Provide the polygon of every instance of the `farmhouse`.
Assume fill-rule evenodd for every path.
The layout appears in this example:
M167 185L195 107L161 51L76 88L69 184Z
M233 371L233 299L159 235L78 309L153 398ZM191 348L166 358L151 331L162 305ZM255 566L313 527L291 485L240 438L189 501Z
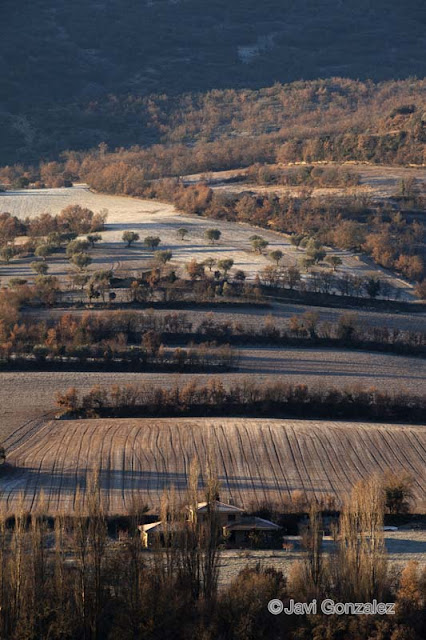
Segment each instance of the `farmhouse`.
M187 507L188 513L188 521L193 522L196 520L201 523L205 521L208 517L209 513L213 509L219 521L220 526L222 527L236 521L237 517L241 517L244 512L244 510L232 504L224 503L216 499L213 503L201 502L197 503L196 515L194 512L193 507Z
M210 512L214 510L225 540L237 546L244 546L252 541L253 536L260 535L264 541L269 539L281 527L270 521L257 517L245 516L242 508L216 500L212 503L204 502L198 502L196 509L189 507L184 507L187 513L186 522L191 523L196 521L201 524L206 521ZM150 548L156 539L164 540L164 533L178 530L181 524L176 523L170 526L160 520L155 522L138 526L141 536L141 541L144 548Z

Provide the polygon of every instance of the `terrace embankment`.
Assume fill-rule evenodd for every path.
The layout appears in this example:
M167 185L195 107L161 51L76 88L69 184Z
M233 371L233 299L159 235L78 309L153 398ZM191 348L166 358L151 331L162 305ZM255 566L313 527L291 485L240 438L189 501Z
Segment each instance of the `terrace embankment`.
M62 392L73 386L83 393L95 385L106 386L131 384L136 385L145 384L168 387L185 383L192 379L205 381L213 376L218 376L226 385L246 377L256 383L282 381L307 384L311 387L332 387L342 388L355 385L366 389L373 388L386 392L406 392L414 395L423 393L426 379L426 363L424 359L360 351L347 351L335 349L244 349L240 353L239 373L217 374L185 374L96 372L79 372L77 376L74 371L42 372L2 372L0 391L0 438L4 439L24 423L55 411L55 391Z

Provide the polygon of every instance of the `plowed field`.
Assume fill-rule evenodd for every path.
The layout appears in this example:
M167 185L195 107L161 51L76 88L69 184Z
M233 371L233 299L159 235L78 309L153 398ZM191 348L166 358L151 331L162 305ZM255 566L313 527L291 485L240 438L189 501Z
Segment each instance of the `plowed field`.
M279 501L287 499L294 490L319 497L330 493L341 499L359 478L391 468L408 470L415 479L414 491L419 504L426 500L426 427L419 426L287 420L235 419L191 419L90 420L72 421L55 420L16 431L9 439L9 460L15 467L9 472L3 470L0 479L2 498L10 508L16 507L21 495L27 508L34 508L43 491L45 507L54 512L60 510L73 511L77 487L81 486L83 498L88 475L98 468L106 510L112 513L122 513L131 509L135 497L156 509L163 491L173 485L180 499L185 500L188 469L192 458L198 458L202 470L206 469L206 455L213 455L221 483L221 499L226 500L232 497L236 504L249 508L266 500Z

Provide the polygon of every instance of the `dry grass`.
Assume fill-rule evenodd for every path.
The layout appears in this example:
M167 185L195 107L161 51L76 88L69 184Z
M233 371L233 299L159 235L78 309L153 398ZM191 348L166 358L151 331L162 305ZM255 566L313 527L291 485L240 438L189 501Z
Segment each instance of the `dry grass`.
M366 163L349 162L345 163L318 162L295 164L302 164L332 166L335 164L345 167L352 172L359 174L360 178L360 185L343 188L313 188L312 192L313 196L318 197L334 195L340 196L347 195L367 195L376 200L385 200L393 197L398 191L401 180L409 178L415 178L426 187L426 173L424 168L376 165L370 165ZM214 190L238 193L248 190L252 190L261 193L287 193L298 195L300 191L300 187L282 186L260 186L256 184L238 183L226 183L227 180L246 173L246 168L226 171L210 172L207 176ZM202 177L202 173L184 177L187 183L197 183ZM276 168L282 168L286 165L270 165Z
M43 491L46 508L53 512L60 510L73 511L77 485L85 486L87 473L99 468L105 507L110 513L122 513L130 509L136 496L153 508L158 507L163 491L174 486L178 495L184 500L187 487L187 475L191 459L198 457L201 469L205 471L207 456L213 454L221 484L221 496L225 501L232 496L237 504L245 507L266 501L281 502L288 499L295 490L307 495L343 497L359 479L389 469L403 469L411 473L415 479L414 490L417 501L422 504L426 497L426 429L420 426L291 420L231 419L119 419L67 421L54 420L30 430L20 429L8 440L8 459L16 468L1 475L0 484L4 502L12 509L22 493L27 508L33 508Z

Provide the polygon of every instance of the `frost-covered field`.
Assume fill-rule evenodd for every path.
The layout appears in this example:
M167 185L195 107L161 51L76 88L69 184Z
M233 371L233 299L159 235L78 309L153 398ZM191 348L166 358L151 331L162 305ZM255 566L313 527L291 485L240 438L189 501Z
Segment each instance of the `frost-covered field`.
M300 551L262 550L225 550L220 557L220 586L228 585L237 576L240 571L246 567L254 568L260 564L263 568L272 567L288 575L292 564L296 561L300 561L301 557ZM419 531L407 530L398 530L397 532L385 532L385 543L390 563L398 569L403 567L410 561L418 562L422 568L426 563L426 530ZM332 547L332 542L328 540L323 540L323 548L326 554Z
M216 260L230 258L234 259L234 269L243 269L250 279L272 261L265 255L259 255L253 252L249 239L254 234L261 235L270 242L268 250L281 249L285 254L282 264L287 266L296 264L302 253L291 246L287 236L272 231L260 230L249 225L180 214L172 205L154 201L92 193L84 184L68 189L25 190L0 194L0 211L7 211L22 218L35 216L45 212L56 214L70 204L79 204L97 212L107 208L109 213L106 230L102 234L104 241L92 251L93 263L90 270L115 268L117 274L136 271L152 260L152 252L148 251L139 243L127 249L121 235L127 230L136 231L142 239L149 235L158 235L161 239L160 249L170 249L173 253L173 263L180 268L193 258L202 261L212 256ZM387 278L401 290L402 298L413 299L412 290L409 284L386 273L347 251L336 251L343 261L340 271L347 271L354 275L365 276L374 272ZM32 260L16 260L7 265L0 265L0 278L6 280L14 276L32 278L33 274L29 265ZM68 263L63 257L55 257L49 260L51 274L65 276L70 270ZM205 230L214 227L219 228L222 234L220 241L212 247L204 238ZM177 239L176 230L183 226L190 232L184 242Z
M8 458L15 468L0 477L1 500L12 509L23 493L26 508L33 509L43 491L45 507L52 512L60 510L72 511L78 486L82 487L82 499L88 475L98 468L105 507L110 513L128 512L136 499L157 510L164 491L173 485L178 499L183 502L187 496L188 472L192 458L198 459L202 483L208 457L214 456L223 499L233 498L236 504L250 510L266 501L277 503L290 499L294 491L319 498L330 495L343 499L359 479L391 469L403 469L414 477L413 492L418 503L423 504L426 497L426 429L420 426L321 421L226 418L183 418L179 419L144 419L52 420L29 430L19 430L8 440Z
M426 377L425 359L404 357L396 355L331 349L241 349L240 368L238 372L219 375L225 384L246 378L258 383L279 380L296 384L301 383L314 387L327 387L334 386L340 388L356 385L363 388L375 388L381 391L405 391L415 394L424 393ZM35 372L2 372L0 390L0 440L4 439L15 429L27 422L55 410L55 391L64 391L73 385L84 393L96 384L106 386L132 384L146 384L162 386L185 384L192 379L206 382L211 376L199 374L181 374L86 372Z

